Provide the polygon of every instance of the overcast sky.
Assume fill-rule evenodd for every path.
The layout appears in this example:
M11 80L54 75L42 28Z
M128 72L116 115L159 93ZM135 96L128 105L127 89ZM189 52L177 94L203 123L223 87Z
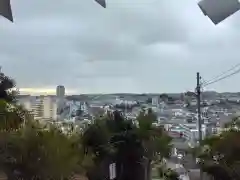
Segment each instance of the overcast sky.
M92 0L12 0L12 8L15 22L12 23L0 17L0 63L4 72L16 79L19 88L54 88L58 85L63 85L69 90L81 93L144 92L181 92L194 89L196 82L196 74L198 70L206 81L240 62L240 11L216 26L206 17L200 11L195 0L107 0L108 8L104 9ZM240 74L208 87L218 91L240 91Z

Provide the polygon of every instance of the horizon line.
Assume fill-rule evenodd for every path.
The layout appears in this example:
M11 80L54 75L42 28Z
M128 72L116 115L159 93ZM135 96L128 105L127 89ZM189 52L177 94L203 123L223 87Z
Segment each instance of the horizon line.
M188 90L187 90L179 92L82 92L79 90L69 89L65 89L66 95L73 95L90 94L165 94L179 94L184 93L190 91ZM20 93L20 95L56 95L56 88L16 88ZM208 92L225 93L240 93L236 91L217 91L213 89L209 89L202 92Z

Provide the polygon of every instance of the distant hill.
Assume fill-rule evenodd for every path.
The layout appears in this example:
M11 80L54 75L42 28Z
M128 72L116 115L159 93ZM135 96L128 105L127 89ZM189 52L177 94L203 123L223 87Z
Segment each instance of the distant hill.
M107 98L113 98L117 97L127 99L146 100L146 99L158 96L163 93L144 93L140 94L128 93L118 93L106 94L102 94L98 93L100 94L89 94L73 95L69 95L65 97L69 100L83 101L98 100L99 100ZM213 91L206 91L202 93L204 98L209 99L213 99L219 97L240 96L240 92L226 92L220 93ZM165 93L170 97L177 99L181 98L181 94L183 93ZM31 95L19 95L18 98L21 98L28 97ZM49 95L52 97L57 97L54 95Z

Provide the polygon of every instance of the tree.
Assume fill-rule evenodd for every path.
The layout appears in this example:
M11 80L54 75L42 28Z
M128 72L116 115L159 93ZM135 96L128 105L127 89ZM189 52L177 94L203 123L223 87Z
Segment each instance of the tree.
M0 130L4 130L9 131L15 130L21 127L22 124L24 123L25 119L29 118L30 114L21 106L20 105L16 105L10 104L3 100L0 100Z
M27 117L30 114L21 106L16 104L16 103L18 92L14 89L16 85L15 81L11 78L0 72L0 130L5 130L9 131L14 129L18 129Z
M47 130L43 130L39 125L31 122L28 122L25 127L17 132L13 132L9 133L6 143L5 156L3 157L8 157L4 162L5 171L8 172L11 177L15 177L17 179L22 178L26 180L35 179L40 179L44 180L51 179L61 180L65 178L69 178L79 167L79 163L81 160L80 152L78 142L75 138L66 136L62 132L57 129L53 127Z
M14 80L11 78L7 76L3 73L0 72L0 100L4 100L9 103L15 102L16 101L16 97L17 93L13 88L15 88L16 85Z
M136 130L136 126L133 125L132 121L126 120L120 113L114 112L113 117L114 121L109 121L110 123L110 128L113 135L111 138L110 142L113 144L116 151L115 157L118 163L117 169L119 173L120 172L124 169L126 170L121 173L122 179L129 180L139 179L139 169L143 169L141 164L143 156L144 151Z
M179 176L178 173L173 170L169 169L164 166L160 166L159 168L158 166L158 171L159 177L165 180L179 180Z
M29 180L35 179L48 180L53 179L60 180L68 178L74 173L82 173L85 171L82 167L83 153L79 138L82 136L76 135L66 135L54 126L46 127L36 122L34 122L30 114L21 106L16 104L16 93L11 89L15 87L15 82L10 78L1 73L0 74L0 168L8 175L8 179L22 179Z
M110 135L110 133L107 124L107 120L104 118L100 118L95 120L94 124L90 125L85 131L82 137L81 143L83 146L85 153L89 155L94 155L96 158L101 160L106 154L106 147L108 143Z
M86 148L88 153L94 153L95 163L99 163L104 159L112 155L117 162L117 170L119 173L122 166L125 170L124 173L121 173L121 178L125 180L132 180L137 179L137 174L139 174L139 170L146 166L150 178L151 166L152 161L158 160L169 156L171 147L170 143L171 139L164 131L162 127L155 127L151 124L157 120L157 118L150 108L148 111L142 111L139 115L136 120L138 125L134 125L131 120L127 120L117 111L110 115L101 119L96 120L94 124L90 125L83 135L83 144ZM147 158L147 166L145 163Z
M206 139L201 143L201 146L198 150L198 158L200 158L200 164L202 169L206 172L212 176L217 180L223 180L240 179L240 166L239 161L240 163L240 157L239 153L240 149L240 139L239 122L239 118L234 118L232 122L227 125L228 129L223 131L220 135L216 136L213 136Z
M117 161L117 175L121 171L120 169L124 166L125 171L121 173L122 178L126 180L134 179L134 175L133 171L136 167L136 163L140 161L142 156L141 149L141 145L138 141L133 125L131 121L126 121L120 112L117 111L105 117L96 120L95 123L89 126L84 133L82 139L82 143L84 147L87 156L92 155L95 165L89 171L93 172L98 178L102 178L101 177L100 169L102 162L107 161L109 158Z
M191 98L195 98L196 96L195 92L187 91L184 95Z
M168 100L168 95L165 93L161 94L160 93L160 98L162 101L167 102Z
M165 173L165 179L168 180L179 180L179 176L178 173L170 169L168 169Z
M165 157L169 157L171 150L172 147L171 142L172 139L165 133L164 128L160 127L154 127L153 124L157 121L157 117L151 109L146 110L148 111L143 110L139 115L137 118L138 126L137 130L138 138L139 136L141 142L144 149L144 157L148 159L147 168L147 172L150 179L151 172L152 166L151 168L152 161L160 161Z

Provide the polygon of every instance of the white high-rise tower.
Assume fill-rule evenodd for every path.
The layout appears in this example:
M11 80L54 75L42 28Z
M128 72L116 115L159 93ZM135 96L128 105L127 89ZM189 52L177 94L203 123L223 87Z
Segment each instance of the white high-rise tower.
M58 87L57 85L56 92L57 97L64 97L65 95L65 87L61 85L59 85Z
M63 115L64 110L65 106L65 87L61 85L59 85L59 87L58 85L56 89L57 103L57 119L59 120L63 120L64 117L62 117Z

